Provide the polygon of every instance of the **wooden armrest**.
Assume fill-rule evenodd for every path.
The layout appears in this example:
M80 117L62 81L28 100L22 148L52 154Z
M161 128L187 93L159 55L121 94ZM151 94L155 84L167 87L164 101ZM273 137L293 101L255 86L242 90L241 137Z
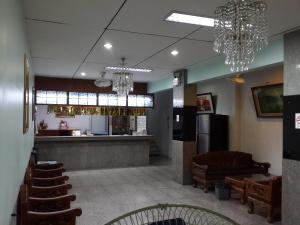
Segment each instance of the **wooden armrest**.
M59 177L43 178L39 178L33 177L31 182L33 186L45 186L43 187L59 185L66 183L64 182L70 179L69 178L68 176L57 176Z
M208 169L208 165L200 165L195 162L191 163L193 164L193 166L203 170L207 170Z
M61 185L51 186L47 187L43 187L31 186L30 189L29 193L30 197L55 197L65 195L67 194L68 190L72 188L72 185L70 184L63 184Z
M37 212L29 211L27 212L28 224L33 225L38 225L42 223L40 222L43 222L47 224L66 224L75 225L76 221L76 217L77 217L81 216L82 212L83 211L79 208L74 208L76 209L71 209L58 211L54 212Z
M63 164L61 163L50 164L48 163L44 163L42 164L37 164L33 167L36 169L48 170L60 168L63 168Z
M50 201L65 200L75 201L76 199L76 195L72 194L68 195L60 196L56 197L44 198L33 197L29 197L29 200L36 201L44 201L42 202Z
M33 172L33 177L42 178L46 178L53 177L62 176L62 173L66 171L64 168L61 167L59 168L47 170L39 169L33 169L32 174Z
M50 212L62 210L70 209L71 201L75 201L76 200L76 196L74 195L66 195L62 196L49 198L45 198L29 197L28 201L29 205L29 209L30 211L45 212Z

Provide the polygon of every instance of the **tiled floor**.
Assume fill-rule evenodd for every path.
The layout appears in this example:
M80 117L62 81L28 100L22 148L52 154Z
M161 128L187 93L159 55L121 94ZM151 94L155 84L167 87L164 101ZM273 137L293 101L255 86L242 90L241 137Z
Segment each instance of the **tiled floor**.
M78 225L102 225L116 217L139 208L152 205L159 203L182 203L201 206L216 211L229 217L236 221L242 225L264 225L268 224L263 216L255 215L248 215L246 206L240 204L238 200L222 201L217 200L213 192L206 194L199 188L196 189L191 186L183 186L177 183L172 180L172 171L170 165L153 165L153 166L137 168L113 169L83 171L69 172L70 180L73 186L72 192L77 194L77 199L73 206L74 207L78 206L82 208L83 212L82 216L78 219ZM279 225L282 223L278 222L273 225Z

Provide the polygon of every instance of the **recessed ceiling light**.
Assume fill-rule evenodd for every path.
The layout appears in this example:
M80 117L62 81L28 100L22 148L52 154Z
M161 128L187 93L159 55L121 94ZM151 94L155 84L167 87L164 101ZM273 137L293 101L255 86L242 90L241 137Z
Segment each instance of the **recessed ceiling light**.
M180 53L176 50L172 50L174 51L171 51L171 54L174 56L176 56Z
M104 44L104 47L107 49L111 49L112 48L112 44L111 43L108 43Z
M87 73L83 72L82 71L81 76L86 76L86 74Z
M297 70L300 70L300 64L297 64L296 67Z
M205 26L214 27L214 19L212 18L198 16L181 13L173 12L165 19L167 21L183 23L197 25Z
M110 67L105 67L105 69L110 70L121 70L125 71L140 72L146 72L148 73L153 71L151 69L137 68L132 68L116 67L112 67L108 66Z

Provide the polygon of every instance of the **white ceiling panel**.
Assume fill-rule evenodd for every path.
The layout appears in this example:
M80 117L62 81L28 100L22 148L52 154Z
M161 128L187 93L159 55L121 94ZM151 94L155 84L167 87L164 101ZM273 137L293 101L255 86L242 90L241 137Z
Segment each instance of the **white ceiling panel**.
M166 47L178 40L179 39L158 36L148 35L144 35L132 33L123 32L115 31L107 31L104 35L101 40L93 51L88 58L86 62L94 62L113 66L120 65L121 61L121 57L126 57L126 62L128 66L134 66L142 60L150 56L155 53L161 49ZM113 46L112 49L108 50L103 47L106 42L110 42Z
M297 27L295 26L300 26L300 12L299 14L300 6L300 0L265 0L268 5L268 13L269 31L270 35L274 35L288 30Z
M72 78L72 76L76 69L79 63L79 62L74 61L60 60L48 59L36 58L32 58L32 66L34 71L36 75L46 76L61 77L68 78Z
M212 44L208 43L190 40L183 40L172 46L158 54L141 64L140 66L145 67L150 67L164 69L177 70L175 69L185 68L196 63L203 61L215 56L215 54L212 49ZM172 50L176 50L180 52L177 56L173 56L170 54Z
M195 41L185 39L166 49L165 48L176 41L179 37L183 37L199 28L199 26L168 22L164 21L165 17L172 11L179 11L197 15L213 17L216 6L224 5L227 0L128 0L124 6L115 18L83 65L79 69L75 77L82 78L79 74L84 70L87 74L86 78L97 78L99 72L103 70L105 66L120 64L120 57L125 57L129 67L144 61L138 66L153 69L153 73L134 73L134 80L139 81L148 81L161 79L172 71L181 68L185 68L196 63L200 63L216 55L212 52L213 28L203 27L187 37ZM25 0L25 14L27 25L28 38L33 59L33 69L36 74L54 76L71 77L83 60L93 45L125 0ZM270 35L281 33L300 25L300 16L299 12L300 0L266 0L268 7L268 12ZM110 42L114 45L110 51L103 48L105 42ZM176 57L172 57L169 52L176 48L180 54ZM131 31L131 33L118 31L115 30ZM40 22L35 20L48 21L50 22ZM66 24L51 23L58 22Z
M106 64L88 63L84 63L81 67L81 68L77 73L75 78L84 79L97 79L102 71L104 71L105 66L107 66ZM133 77L134 81L139 82L145 82L163 79L164 78L168 76L172 73L172 70L156 69L149 73L135 72L133 73ZM106 78L111 79L113 71L106 71ZM85 72L87 76L82 77L80 72Z
M208 41L213 42L214 38L214 29L211 27L204 27L202 28L189 36L187 37L190 38L203 41Z
M88 26L95 27L99 29L104 29L117 11L123 2L123 0L25 0L25 13L26 17L30 18L61 22L69 24L74 24L78 26Z
M91 47L98 35L99 31L87 27L85 28L80 28L76 26L72 25L63 25L40 22L32 21L27 21L27 27L29 39L30 46L32 57L39 57L54 58L58 60L62 60L81 61L82 59L87 53Z
M172 11L188 12L193 14L207 16L212 16L215 9L222 1L218 0L211 1L203 0L136 0L128 0L123 9L115 19L110 27L115 29L126 30L145 33L149 33L173 36L182 37L188 34L194 30L198 28L198 26L192 25L168 22L164 20L168 14Z

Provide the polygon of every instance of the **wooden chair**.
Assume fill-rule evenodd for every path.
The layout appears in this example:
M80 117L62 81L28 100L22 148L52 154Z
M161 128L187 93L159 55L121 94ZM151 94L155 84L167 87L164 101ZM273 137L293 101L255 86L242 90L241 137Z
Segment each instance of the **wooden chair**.
M67 171L64 168L60 167L61 168L51 169L32 169L32 176L38 178L50 178L55 177L62 176L63 172Z
M26 171L25 178L25 183L28 189L29 195L29 196L34 197L41 198L54 197L58 197L63 195L67 195L69 190L72 188L72 184L66 184L65 181L69 179L67 176L54 177L50 178L36 178L32 176L32 170L29 166Z
M29 197L28 190L26 185L22 185L20 189L18 209L18 213L17 224L20 225L53 225L75 225L76 221L76 217L80 216L82 212L80 208L70 209L70 201L75 200L75 196L64 196L57 198L49 198L45 199L35 198Z
M248 198L248 212L250 213L254 213L254 206L257 202L257 204L261 204L267 207L267 221L271 223L275 221L275 219L281 220L280 219L280 215L279 216L278 218L275 218L275 211L276 209L281 209L281 194L282 178L280 175L279 177L275 177L269 180L265 181L256 182L249 179L246 183L246 190ZM280 214L280 210L278 210L279 214Z
M34 186L43 186L41 187L53 186L58 185L65 184L68 179L69 181L69 177L67 176L58 176L60 177L44 178L37 178L35 177L31 178L31 184Z
M45 164L36 164L36 162L33 156L31 156L29 163L29 168L31 168L33 176L33 177L42 178L46 178L62 176L62 173L66 171L65 170L63 167L63 164L59 163L53 164L43 163Z

